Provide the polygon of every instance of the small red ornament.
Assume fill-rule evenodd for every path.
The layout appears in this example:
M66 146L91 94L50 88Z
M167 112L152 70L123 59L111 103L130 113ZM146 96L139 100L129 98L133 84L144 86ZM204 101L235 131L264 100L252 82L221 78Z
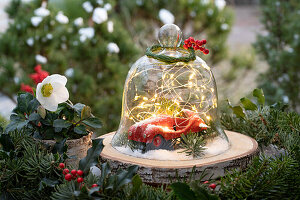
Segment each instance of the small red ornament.
M208 184L209 182L210 181L205 181L204 184Z
M59 166L59 168L64 169L65 168L65 164L64 163L60 163Z
M82 170L78 170L77 173L78 174L76 175L83 176L83 171Z
M214 190L216 188L216 184L210 184L209 187Z
M65 175L69 173L69 168L68 170L67 168L63 170L63 174Z
M72 171L71 169L71 174L74 176L76 176L77 172L74 168Z
M80 178L77 178L77 182L79 183L83 182L83 178L82 177L78 177Z
M66 174L65 176L65 180L70 181L72 180L72 175L70 174Z
M93 184L91 187L91 188L98 187L98 185L97 184Z

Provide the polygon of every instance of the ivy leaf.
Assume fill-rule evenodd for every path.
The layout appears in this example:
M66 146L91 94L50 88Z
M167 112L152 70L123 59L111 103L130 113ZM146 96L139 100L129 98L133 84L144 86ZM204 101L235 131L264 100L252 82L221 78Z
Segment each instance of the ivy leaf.
M228 99L227 98L227 102L229 107L237 117L239 117L245 119L246 116L242 108L240 107L242 106L235 106L233 107Z
M87 133L86 128L84 125L78 125L80 126L76 126L74 129L74 132L78 134L86 134Z
M71 122L61 119L57 119L53 121L53 126L56 128L68 128L73 124Z
M174 193L177 197L180 200L197 200L195 193L194 193L186 183L182 183L178 182L176 183L174 183L169 186L172 188L172 189Z
M80 160L79 165L79 169L83 171L86 175L89 172L90 168L90 167L95 166L98 162L99 156L104 146L103 143L103 138L98 138L100 139L96 139L92 140L92 147L88 150L87 155L86 157Z
M253 96L257 98L258 103L262 106L264 106L265 102L265 97L262 89L259 89L257 88L253 90Z
M89 126L96 129L97 128L101 128L102 126L102 125L101 121L97 118L93 117L94 118L89 118L85 120L81 121L88 126Z
M240 99L241 103L242 103L244 108L247 110L256 110L258 109L256 105L249 99L245 97L244 97Z

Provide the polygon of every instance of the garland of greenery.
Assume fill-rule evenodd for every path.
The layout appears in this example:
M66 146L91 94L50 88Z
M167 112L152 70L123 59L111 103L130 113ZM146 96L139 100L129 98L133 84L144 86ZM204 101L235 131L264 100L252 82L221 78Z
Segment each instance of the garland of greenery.
M153 52L162 48L160 45L157 44L147 48L146 53L147 56L153 58L167 63L184 62L188 62L196 59L195 53L194 49L190 48L188 49L189 53L189 54L186 58L186 56L179 57L175 57L163 55L159 55L154 53ZM181 44L181 46L177 48L179 48L184 49Z

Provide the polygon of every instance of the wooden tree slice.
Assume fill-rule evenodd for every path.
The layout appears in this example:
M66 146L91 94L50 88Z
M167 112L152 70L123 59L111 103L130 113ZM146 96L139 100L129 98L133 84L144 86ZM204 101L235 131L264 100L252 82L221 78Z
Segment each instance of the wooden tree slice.
M138 165L139 167L138 173L143 181L143 182L151 184L167 184L181 180L189 179L192 173L193 174L192 179L199 179L204 170L207 177L217 178L225 175L226 171L230 171L234 169L245 169L250 163L254 156L258 154L258 143L252 138L242 134L230 131L226 131L231 147L224 153L211 157L194 160L184 160L180 161L170 160L156 160L134 157L129 155L123 154L111 146L110 142L115 132L103 135L104 140L103 142L105 146L100 156L100 160L103 162L109 162L113 171L117 171L119 169L125 169L132 165Z

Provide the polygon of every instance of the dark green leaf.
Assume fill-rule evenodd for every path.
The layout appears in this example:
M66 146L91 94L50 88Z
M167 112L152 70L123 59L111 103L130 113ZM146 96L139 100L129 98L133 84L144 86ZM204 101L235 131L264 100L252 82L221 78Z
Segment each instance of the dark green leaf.
M253 96L257 98L258 103L262 106L264 106L265 102L265 97L262 89L257 89L257 88L253 90Z
M53 152L53 154L58 153L61 155L65 152L67 151L67 145L65 144L66 140L66 138L62 140L58 142L58 141L56 142L53 148L52 154Z
M245 114L242 108L240 107L242 106L235 106L233 107L229 101L228 99L227 102L229 107L237 117L245 119Z
M98 138L100 139L96 139L92 140L92 147L88 150L87 155L86 157L80 160L79 165L79 169L81 169L86 174L89 172L90 168L90 167L95 166L98 162L99 156L104 146L103 145L103 138Z
M101 186L102 186L104 182L104 181L111 172L111 169L108 163L103 163L101 166L101 176L98 182L96 183Z
M29 120L25 120L25 118L23 118L17 115L13 114L12 113L11 118L10 116L11 121L7 126L5 130L6 133L7 131L7 133L12 131L19 130L25 127L29 122Z
M39 187L39 191L43 189L45 185L46 186L51 187L55 187L55 185L59 184L59 181L57 180L44 177L40 182Z
M89 118L85 120L84 119L83 123L86 124L86 125L96 129L97 128L101 128L102 126L102 125L101 121L97 118Z
M68 128L73 124L71 122L61 119L57 119L53 121L53 126L56 128Z
M196 196L195 194L190 188L187 184L178 182L176 183L174 183L169 186L172 188L172 189L174 193L177 197L180 200L196 200Z
M256 110L258 109L256 105L249 99L245 97L243 98L240 99L240 100L243 105L243 107L247 110Z
M35 121L40 119L40 115L37 113L31 113L28 118L29 121Z
M3 149L3 150L8 152L12 150L14 150L14 145L11 138L9 134L5 134L1 133L0 138L0 144L2 145Z
M79 117L80 115L81 117L81 112L83 108L85 105L80 103L78 103L74 105L73 108L77 113Z
M132 190L131 192L133 195L139 191L143 183L139 175L137 173L132 179Z
M84 125L78 125L80 126L76 126L74 129L74 132L78 134L86 134L87 133L86 128Z

